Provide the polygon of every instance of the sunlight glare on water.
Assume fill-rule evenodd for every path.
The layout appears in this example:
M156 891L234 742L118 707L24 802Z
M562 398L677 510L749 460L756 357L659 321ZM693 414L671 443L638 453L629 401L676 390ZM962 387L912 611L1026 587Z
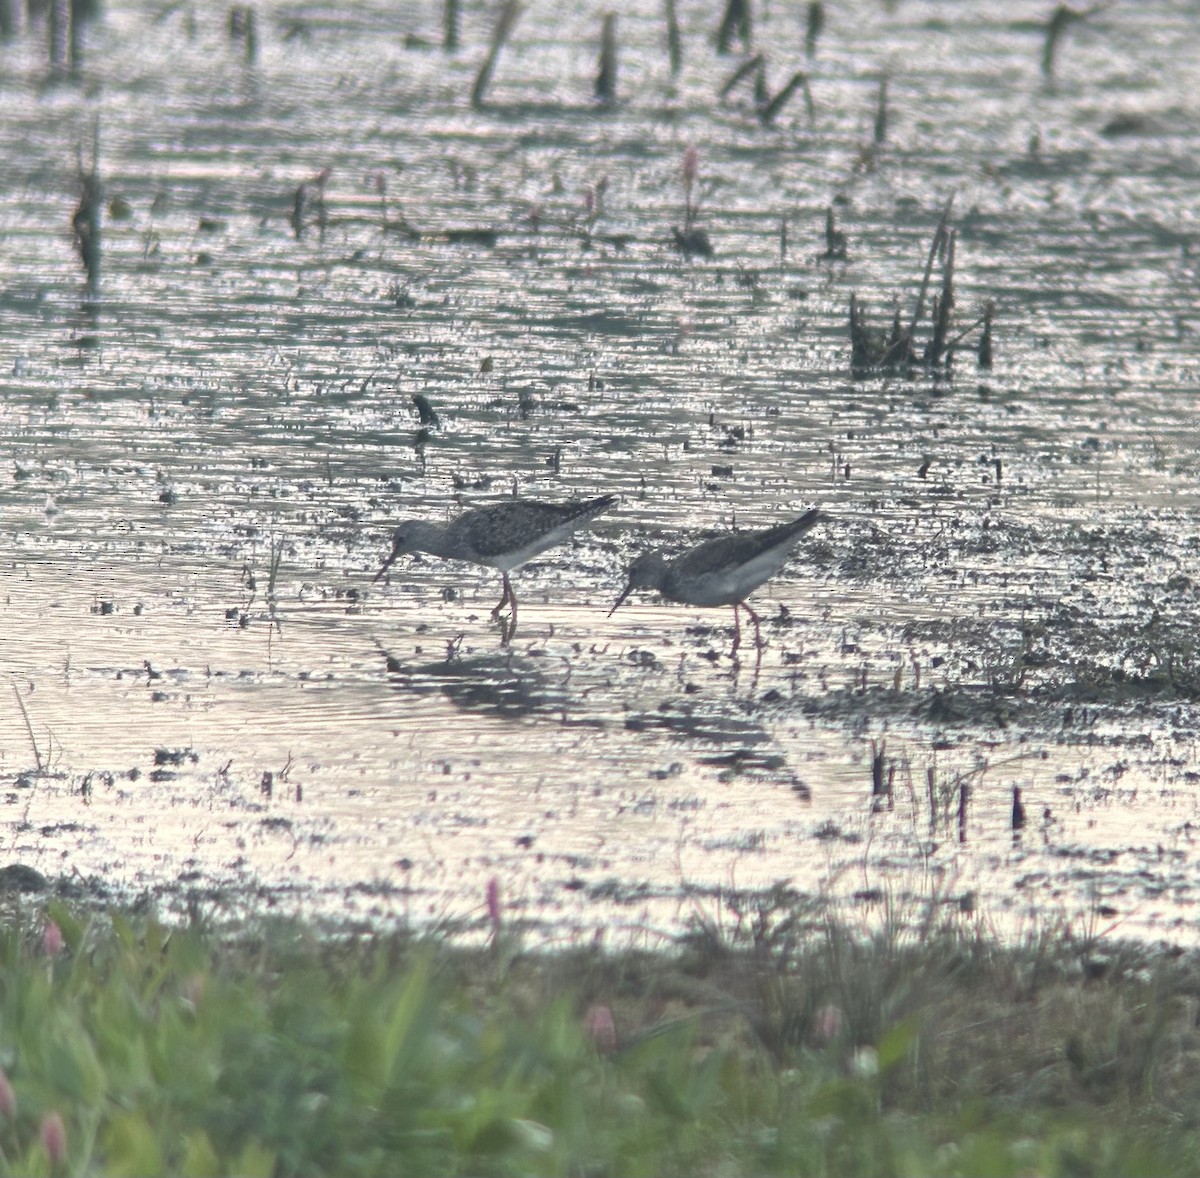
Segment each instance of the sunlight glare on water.
M799 93L763 126L749 84L718 94L747 53L715 54L712 9L683 3L684 68L670 76L659 4L619 8L619 105L600 112L591 99L603 6L526 5L479 110L468 99L495 13L467 3L458 53L440 51L440 4L259 4L254 60L215 9L110 1L84 31L78 77L51 78L41 25L17 31L0 61L0 373L0 587L5 607L0 776L9 816L5 857L89 886L229 909L280 907L342 918L481 928L486 881L501 879L508 912L544 940L668 938L779 882L858 912L931 901L1015 931L1036 920L1103 918L1130 935L1193 941L1198 460L1194 437L1196 68L1191 19L1168 3L1105 8L1071 27L1042 77L1044 5L831 3L814 58L804 57L803 6L756 5L754 35L772 92L803 68L813 97L811 123ZM407 556L373 585L399 517L436 520L514 494L557 500L615 492L620 505L514 575L521 626L509 649L487 616L501 589L494 571ZM815 504L829 516L755 599L770 646L731 662L732 612L667 604L641 592L608 617L634 554L787 520ZM850 366L850 293L879 330L911 314L940 210L953 195L957 350L951 374L854 378ZM104 195L100 289L89 299L70 226L94 148ZM683 152L697 148L696 213L715 256L685 258L671 244L684 219ZM975 320L994 303L994 368L977 368ZM821 259L831 207L848 257ZM886 133L873 145L880 77L888 76ZM1013 788L1028 819L1013 841ZM422 427L414 393L440 418Z

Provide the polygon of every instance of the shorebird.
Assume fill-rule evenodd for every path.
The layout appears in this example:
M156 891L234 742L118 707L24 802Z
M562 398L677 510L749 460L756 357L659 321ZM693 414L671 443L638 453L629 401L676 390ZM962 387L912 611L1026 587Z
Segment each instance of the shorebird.
M736 652L741 640L739 609L744 609L755 625L755 644L761 655L762 643L759 615L746 603L746 598L780 569L803 535L823 517L815 507L791 522L767 529L733 534L703 542L669 561L657 552L647 552L636 559L630 569L628 583L609 613L613 613L635 588L655 588L666 598L681 603L705 607L733 605L735 619L735 636L731 653Z
M377 583L400 555L421 552L447 559L461 560L497 569L502 574L504 594L490 614L496 620L507 603L512 605L511 621L503 633L506 644L516 632L517 602L508 573L546 550L567 540L571 534L614 504L618 496L606 495L591 499L557 503L512 499L464 512L444 525L415 519L400 523L394 533L392 551L373 580Z

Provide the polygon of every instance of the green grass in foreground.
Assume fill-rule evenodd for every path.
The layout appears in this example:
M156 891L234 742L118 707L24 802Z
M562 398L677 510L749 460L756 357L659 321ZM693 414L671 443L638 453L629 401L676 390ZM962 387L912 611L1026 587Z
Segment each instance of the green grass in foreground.
M471 951L395 937L325 940L295 923L214 934L116 914L85 924L54 904L47 917L10 918L0 935L0 1174L219 1175L559 1175L592 1178L676 1175L1190 1175L1200 1172L1200 978L1193 962L1110 948L1107 960L1060 936L1008 950L961 933L852 936L831 926L806 928L776 911L740 943L700 934L670 958L647 954L522 956L513 942Z

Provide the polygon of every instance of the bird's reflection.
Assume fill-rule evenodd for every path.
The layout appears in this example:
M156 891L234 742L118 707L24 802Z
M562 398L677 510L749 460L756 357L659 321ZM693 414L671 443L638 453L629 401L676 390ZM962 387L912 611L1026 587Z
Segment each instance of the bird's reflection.
M512 651L503 650L458 658L452 647L449 656L440 660L416 663L402 661L384 650L390 681L398 690L423 695L439 694L461 710L513 719L541 715L562 717L571 703L572 695L568 687L569 668L556 675L549 674L545 665Z
M673 740L713 746L693 756L697 765L737 775L762 775L774 783L785 782L801 799L810 800L810 788L795 775L770 732L755 720L697 708L686 701L664 701L655 712L629 715L625 728L637 731L658 731L667 733Z

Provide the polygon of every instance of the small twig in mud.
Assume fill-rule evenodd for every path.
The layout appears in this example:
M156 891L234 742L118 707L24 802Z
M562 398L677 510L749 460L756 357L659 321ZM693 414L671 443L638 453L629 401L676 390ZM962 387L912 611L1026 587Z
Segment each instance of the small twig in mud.
M987 341L987 345L989 353L988 364L980 363L981 367L991 367L990 352L990 326L994 310L993 304L989 302L985 307L985 311L969 325L952 338L944 347L947 352L951 351L965 338L978 328L982 326L985 330L979 345L982 351L985 337Z
M1062 37L1068 27L1084 20L1103 10L1107 5L1097 5L1085 10L1076 10L1065 4L1058 4L1047 23L1041 63L1041 72L1047 80L1053 76L1058 48Z
M873 141L874 145L878 146L883 144L887 135L888 113L888 79L885 74L881 79L877 99L877 104L874 122Z
M803 71L798 71L774 97L759 105L758 114L761 125L769 125L798 87L803 89L807 116L810 126L815 120L815 108L807 76Z
M51 0L46 8L49 64L52 76L56 79L77 76L80 58L79 26L81 22L81 15L74 0Z
M812 0L807 9L805 44L806 56L810 59L815 56L817 43L824 26L824 10L821 0Z
M419 415L419 423L422 427L435 428L440 427L440 420L436 411L426 396L420 393L413 393L410 398Z
M798 88L802 88L805 96L806 112L810 126L815 120L815 107L807 76L804 71L797 71L785 86L771 98L766 78L766 62L764 54L758 52L739 65L722 86L719 92L719 98L724 100L740 83L753 76L755 89L754 101L757 117L763 126L769 125Z
M244 59L251 64L257 60L258 47L257 40L256 15L253 6L246 4L231 6L228 13L228 35L231 42L242 42Z
M751 44L751 17L749 0L728 0L717 34L717 53L728 54L735 35L739 38L745 51L749 52Z
M323 241L328 224L327 206L325 199L325 186L331 174L331 168L326 166L313 179L302 182L295 191L293 198L293 209L290 220L296 239L301 240L309 218L314 216L318 227L320 240Z
M884 772L886 741L877 742L872 740L871 744L872 752L872 796L876 798L883 796L886 792Z
M990 370L993 364L992 332L993 304L989 302L986 306L983 317L983 325L984 329L980 339L977 355L977 361L980 368Z
M694 146L689 146L684 153L681 171L685 192L685 214L683 230L674 226L672 230L675 247L686 256L697 255L708 257L712 256L713 250L705 230L694 225L698 215L698 202L693 199L698 175L698 152Z
M1011 828L1015 835L1022 830L1026 823L1026 811L1022 799L1020 787L1013 785L1012 790Z
M445 0L443 22L443 50L447 52L455 52L459 46L459 0Z
M758 53L749 58L738 67L730 76L719 91L719 98L724 99L742 81L756 71L761 71L764 65L764 54Z
M91 167L85 172L82 155L82 148L77 147L77 170L80 187L80 199L72 220L72 226L78 251L86 272L89 294L98 291L100 276L101 244L101 211L103 199L103 189L98 173L99 135L99 123L98 118L93 129L93 143Z
M37 744L28 712L16 684L12 683L11 687L24 721L34 755L37 772L42 775L47 771Z
M374 174L373 185L376 193L379 197L381 220L381 229L386 234L388 227L388 202L387 177L385 173L381 171Z
M616 14L608 13L603 18L600 55L594 93L596 101L602 106L607 107L615 105L617 98L617 61Z
M934 263L941 247L947 223L955 198L953 192L947 200L942 212L932 240L921 285L907 333L910 342L913 338L916 328L924 309L924 305Z
M933 307L933 334L925 353L926 367L934 367L941 363L943 357L950 350L947 342L950 320L954 305L953 282L956 234L952 228L944 232L943 282L940 294L935 297Z
M697 149L693 146L689 146L684 153L681 170L685 192L685 208L684 231L689 231L693 226L698 213L698 204L693 198L698 176L699 157Z
M682 43L676 9L675 0L665 0L665 12L667 31L667 47L672 77L677 75L681 69L682 61Z
M268 585L266 594L269 618L281 634L281 626L276 613L277 600L276 591L278 575L282 558L284 545L282 538L273 537L270 541L269 554Z
M519 0L505 0L494 29L488 53L476 76L470 99L472 107L477 109L483 106L484 98L500 53L509 36L522 10Z
M826 249L819 259L823 260L846 260L848 244L846 234L836 227L833 205L829 205L826 211L825 239Z

